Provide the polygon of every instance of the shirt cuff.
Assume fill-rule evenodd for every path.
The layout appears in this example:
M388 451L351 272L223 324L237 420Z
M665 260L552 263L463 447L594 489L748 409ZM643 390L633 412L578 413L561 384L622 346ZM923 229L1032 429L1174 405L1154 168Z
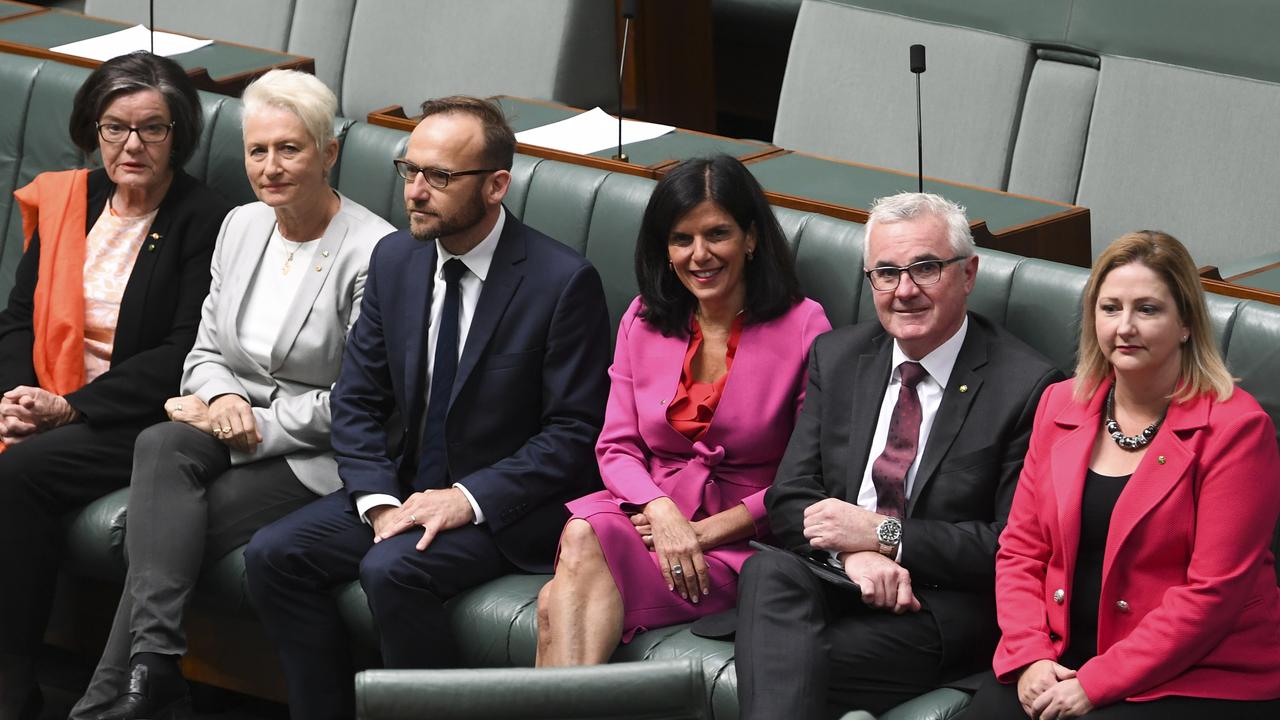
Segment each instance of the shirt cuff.
M474 516L473 524L480 525L485 522L485 517L483 512L475 499L469 491L462 485L458 483L454 483L452 487L459 489L464 495L471 506Z
M357 512L363 522L369 525L372 524L367 516L367 512L373 508L386 505L396 507L400 507L402 503L399 499L392 495L380 493L361 493L355 500Z

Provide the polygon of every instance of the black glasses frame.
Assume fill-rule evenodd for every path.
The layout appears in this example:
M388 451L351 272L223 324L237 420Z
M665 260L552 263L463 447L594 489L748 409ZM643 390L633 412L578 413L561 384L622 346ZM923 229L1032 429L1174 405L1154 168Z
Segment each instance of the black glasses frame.
M449 171L438 168L420 167L409 161L402 159L397 159L392 161L399 175L407 182L413 182L417 175L421 174L428 184L437 189L446 189L454 177L459 177L496 172L500 169L478 169L458 171Z
M900 283L902 273L906 272L917 286L925 287L936 284L941 278L942 272L947 266L965 259L971 256L957 256L946 260L923 260L912 263L906 266L881 266L865 270L864 274L874 290L885 292L896 290ZM894 271L893 280L891 285L884 287L878 285L873 273L881 273L886 271ZM922 280L917 277L917 272L923 272L922 268L933 265L938 266L938 275L930 279Z
M153 123L141 127L133 126L127 126L121 123L107 123L95 122L95 127L100 138L105 142L116 144L122 144L127 142L130 134L137 134L139 140L145 144L155 144L163 142L168 138L177 122L172 121L166 124L162 123ZM164 127L164 134L157 139L146 139L141 132L148 127ZM116 140L107 137L107 126L117 126L127 129L123 138Z

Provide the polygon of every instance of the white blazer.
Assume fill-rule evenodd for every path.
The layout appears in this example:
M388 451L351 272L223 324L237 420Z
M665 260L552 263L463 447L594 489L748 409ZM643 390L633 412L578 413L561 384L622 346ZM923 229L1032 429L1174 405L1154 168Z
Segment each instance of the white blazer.
M234 208L225 218L213 253L210 291L202 307L201 321L194 347L185 360L181 385L183 394L195 394L207 403L217 396L233 392L250 402L262 441L252 453L231 452L232 464L243 464L283 455L302 484L321 496L342 487L330 444L330 391L338 376L346 335L359 313L369 258L376 242L396 228L364 207L340 195L341 207L319 240L310 266L299 268L306 273L271 352L269 367L263 367L245 352L238 339L239 316L277 220L273 209L259 201Z

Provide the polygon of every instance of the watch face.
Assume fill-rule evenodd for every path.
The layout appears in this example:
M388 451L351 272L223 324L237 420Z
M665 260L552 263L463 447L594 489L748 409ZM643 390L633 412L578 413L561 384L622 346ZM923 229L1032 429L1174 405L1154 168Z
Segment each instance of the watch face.
M900 541L902 530L901 524L897 519L889 518L881 523L876 530L878 542L888 545L897 545Z

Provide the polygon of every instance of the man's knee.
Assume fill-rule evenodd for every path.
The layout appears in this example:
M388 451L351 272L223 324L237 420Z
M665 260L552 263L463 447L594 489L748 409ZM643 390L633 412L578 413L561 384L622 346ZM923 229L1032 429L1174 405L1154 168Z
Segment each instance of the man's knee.
M405 553L417 552L413 546L402 542L395 542L395 537L373 545L360 561L359 570L359 579L371 605L376 608L382 600L398 594L398 591L407 587L424 587L431 588L431 578L426 573L413 569Z
M272 523L261 528L252 536L244 551L244 559L250 588L270 575L282 571L288 572L290 567L296 564L296 553L290 551L292 543L288 542L287 534L281 531L278 523Z

